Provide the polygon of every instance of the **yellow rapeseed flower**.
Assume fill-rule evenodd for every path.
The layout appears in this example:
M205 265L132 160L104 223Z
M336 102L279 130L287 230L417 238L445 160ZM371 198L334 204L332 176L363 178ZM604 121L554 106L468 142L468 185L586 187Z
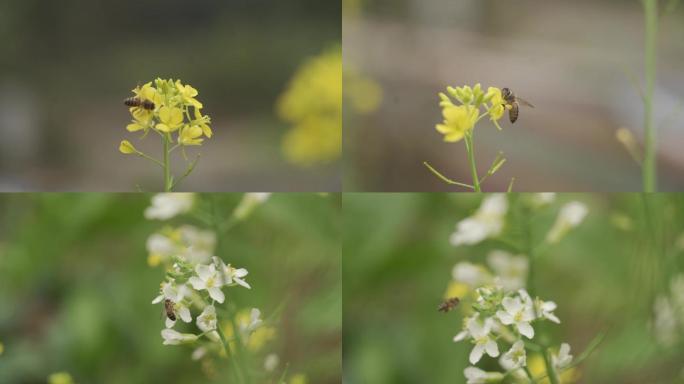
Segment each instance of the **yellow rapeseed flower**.
M473 128L478 118L478 110L472 106L466 105L452 105L444 108L443 111L444 123L436 125L436 129L444 135L444 141L449 142L456 142L462 139L467 132Z
M542 356L538 354L533 354L527 358L527 365L530 371L534 377L539 377L546 374L546 366L544 360ZM580 376L579 371L575 368L567 369L560 373L560 378L562 383L566 384L570 384L575 382L579 380ZM551 384L547 376L545 378L537 382L543 384Z
M314 58L307 60L297 71L276 104L277 113L280 118L291 124L293 128L286 134L283 140L283 151L286 158L293 163L304 166L326 163L339 157L341 152L342 134L342 61L341 48L335 47Z
M490 120L495 121L500 120L503 116L506 110L505 105L506 104L502 97L500 88L489 87L486 95L485 96L485 101L489 101L491 104L489 111Z
M306 375L305 375L301 373L297 373L297 374L292 375L290 379L289 384L307 384L308 381Z
M119 149L120 152L124 154L128 154L137 153L137 151L133 145L127 140L123 140L120 144Z
M201 127L196 125L191 126L187 125L182 128L179 135L179 143L186 146L193 145L201 145L204 139L201 138L203 131Z
M165 106L159 109L159 119L162 122L156 125L156 129L162 132L166 132L167 133L172 132L180 128L183 122L183 113L181 109L176 107L169 107Z

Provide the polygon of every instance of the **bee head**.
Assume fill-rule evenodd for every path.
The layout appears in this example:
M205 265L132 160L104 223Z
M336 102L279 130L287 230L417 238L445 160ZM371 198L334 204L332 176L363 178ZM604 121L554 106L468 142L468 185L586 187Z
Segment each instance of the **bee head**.
M504 99L510 97L512 94L511 90L508 88L502 88L501 90L502 96Z

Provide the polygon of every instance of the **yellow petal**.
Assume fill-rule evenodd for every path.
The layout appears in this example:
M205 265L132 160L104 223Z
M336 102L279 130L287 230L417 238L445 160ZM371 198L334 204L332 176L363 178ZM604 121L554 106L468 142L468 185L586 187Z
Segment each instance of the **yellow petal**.
M119 151L124 154L130 154L135 153L137 152L135 148L129 141L125 140L124 140L120 142Z
M444 141L447 142L456 142L462 139L464 135L464 133L462 132L455 131L453 132L448 134L444 137Z
M137 123L131 123L126 126L126 129L131 132L134 132L145 129L145 127Z

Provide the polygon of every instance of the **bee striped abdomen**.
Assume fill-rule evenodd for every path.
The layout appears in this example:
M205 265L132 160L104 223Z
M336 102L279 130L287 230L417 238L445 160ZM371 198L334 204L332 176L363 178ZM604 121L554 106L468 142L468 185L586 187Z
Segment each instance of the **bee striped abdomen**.
M438 311L446 313L452 310L459 304L460 300L458 297L452 297L442 302L438 307Z
M510 104L511 107L509 111L509 118L511 123L515 123L517 121L519 114L519 106L517 102L514 102Z
M124 103L125 105L131 107L138 107L142 108L146 110L153 110L155 107L155 103L149 100L141 100L140 98L136 97L130 97L126 99L125 98Z
M175 303L169 299L165 299L164 304L165 311L167 316L170 320L175 321L176 317L174 309Z

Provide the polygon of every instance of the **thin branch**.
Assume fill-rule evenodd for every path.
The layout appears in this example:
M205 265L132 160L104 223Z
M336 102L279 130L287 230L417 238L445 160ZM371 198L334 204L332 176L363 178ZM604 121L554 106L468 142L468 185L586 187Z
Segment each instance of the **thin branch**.
M469 189L474 190L474 187L471 185L458 182L452 180L446 177L439 172L428 163L429 162L424 161L423 164L434 174L443 181L449 184L461 186Z

